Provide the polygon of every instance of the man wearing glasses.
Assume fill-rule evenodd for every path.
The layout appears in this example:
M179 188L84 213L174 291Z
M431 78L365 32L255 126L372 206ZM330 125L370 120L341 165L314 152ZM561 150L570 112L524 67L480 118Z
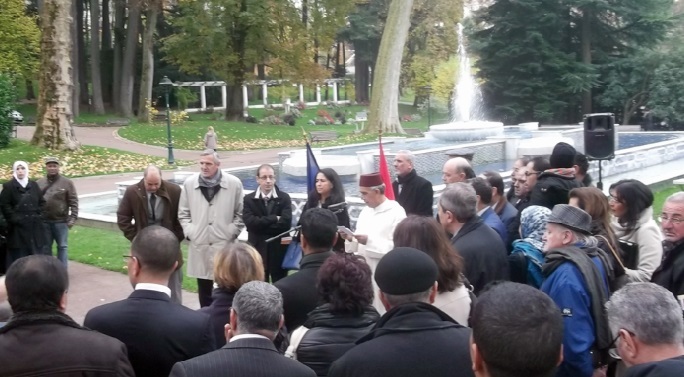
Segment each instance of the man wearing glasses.
M282 237L269 243L265 241L290 229L292 220L292 205L290 196L277 187L274 168L270 165L264 164L257 169L256 176L258 187L254 192L244 196L243 218L248 234L248 241L261 255L265 271L265 280L274 283L287 275L287 270L281 268L287 245L281 243Z
M684 323L680 306L667 290L653 283L631 283L614 293L606 305L606 310L614 340L614 347L624 363L628 368L624 376L629 377L659 377L684 376Z
M652 276L652 282L662 286L672 292L684 309L684 192L680 191L669 196L664 203L660 219L663 236L663 260Z

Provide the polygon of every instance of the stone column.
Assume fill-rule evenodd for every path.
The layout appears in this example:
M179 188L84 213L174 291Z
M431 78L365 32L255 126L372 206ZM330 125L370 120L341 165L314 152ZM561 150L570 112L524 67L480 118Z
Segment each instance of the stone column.
M263 85L262 83L263 100L263 104L264 106L268 105L268 86L265 82Z
M221 87L222 101L222 107L225 109L227 106L227 89L225 85Z
M304 92L304 88L303 84L299 84L299 102L305 103Z
M320 85L317 84L316 87L316 102L320 104L321 102L321 89Z
M207 106L206 105L206 99L205 86L200 86L200 91L201 109L204 110L205 110Z
M336 103L338 102L338 84L335 80L335 82L333 82L333 102Z
M243 85L242 88L242 94L244 107L245 109L249 107L249 102L248 89L246 85Z

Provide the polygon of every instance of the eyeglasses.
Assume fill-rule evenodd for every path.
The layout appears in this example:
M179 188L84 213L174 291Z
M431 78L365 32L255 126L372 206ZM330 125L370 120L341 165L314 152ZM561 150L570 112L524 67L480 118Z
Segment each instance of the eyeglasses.
M275 176L261 176L259 177L258 178L265 181L271 180L269 181L275 181Z
M608 198L609 202L611 202L622 203L620 199L612 195L609 195Z
M123 255L123 261L126 263L130 262L128 261L131 260L137 260L139 263L139 259L137 257L130 255Z
M531 172L527 171L526 173L525 171L525 176L537 175L541 174L541 172L537 172L533 171Z
M669 217L665 214L661 214L659 217L661 223L667 222L668 221L675 225L679 225L682 223L684 223L684 218L680 217Z

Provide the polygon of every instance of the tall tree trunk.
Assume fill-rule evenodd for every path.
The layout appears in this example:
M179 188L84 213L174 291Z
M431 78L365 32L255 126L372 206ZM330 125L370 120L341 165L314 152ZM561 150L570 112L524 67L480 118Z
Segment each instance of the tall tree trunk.
M34 87L34 82L31 78L27 78L25 79L26 91L26 100L34 100L36 97Z
M390 4L387 18L382 37L378 56L373 75L373 92L371 98L369 119L364 131L368 133L374 133L380 130L386 133L404 133L398 114L398 93L403 52L409 30L413 0L393 0Z
M583 10L581 30L581 42L582 62L587 65L592 65L591 40L591 24L592 12L587 6ZM588 114L592 112L592 91L590 87L582 93L582 111L584 114Z
M110 16L110 0L102 0L102 35L101 48L106 50L112 48L112 38Z
M86 14L84 10L85 0L73 0L76 2L77 10L77 35L76 33L78 44L77 52L78 62L78 97L75 97L78 101L80 105L85 105L87 109L89 103L89 97L88 84L86 72L87 72L85 44L85 32L86 26L84 21Z
M245 108L248 104L243 104L242 90L242 86L245 82L245 77L247 70L245 60L247 36L249 32L249 24L242 20L240 20L234 25L225 25L226 34L232 38L233 45L238 59L231 65L230 74L232 81L227 87L227 105L225 111L225 120L230 121L239 121L244 119L244 114ZM240 13L246 13L248 0L240 0Z
M135 0L129 1L129 11L127 24L125 50L122 63L120 81L121 85L120 98L120 114L125 117L133 117L133 101L136 67L135 67L138 44L138 37L141 18L141 5L139 1Z
M96 114L101 115L105 113L103 101L101 79L100 53L99 22L100 15L99 8L99 4L98 0L90 0L91 28L90 52L91 52L90 60L92 87L92 109Z
M138 119L142 122L147 121L148 117L147 101L151 101L154 75L154 34L156 30L157 19L162 5L155 1L151 1L148 6L146 14L146 22L143 34L142 43L142 67L139 98L138 105Z
M369 64L361 59L360 60L359 55L357 52L354 59L355 75L355 98L358 103L369 103L369 82L370 84Z
M122 70L123 51L125 38L125 15L126 11L125 6L125 0L114 0L115 8L114 42L112 80L112 102L113 108L117 113L121 113L121 86L120 82Z
M73 0L71 4L71 23L70 23L72 43L71 50L72 55L70 60L72 65L72 70L71 74L72 76L71 81L73 85L71 88L72 92L72 101L70 101L73 117L78 117L80 108L79 103L80 87L78 83L79 79L78 50L78 22L75 20L78 20L78 6L79 0ZM45 0L43 6L45 8ZM42 88L38 90L42 92Z
M72 0L45 0L43 4L40 18L42 34L41 39L41 60L39 74L40 86L38 104L38 115L35 132L31 144L53 149L77 150L80 146L73 133L72 124L73 80L71 70L73 31L73 20L72 16L75 10Z

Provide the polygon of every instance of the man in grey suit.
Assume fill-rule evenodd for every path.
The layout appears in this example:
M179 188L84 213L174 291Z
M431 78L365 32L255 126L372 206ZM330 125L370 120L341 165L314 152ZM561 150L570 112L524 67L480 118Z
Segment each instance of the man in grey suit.
M284 322L282 297L280 291L272 285L261 281L253 281L243 285L235 295L230 313L230 322L226 326L225 334L228 342L224 347L218 350L189 360L176 363L171 371L170 377L211 377L215 376L248 377L316 377L315 372L306 366L279 354L272 342Z

